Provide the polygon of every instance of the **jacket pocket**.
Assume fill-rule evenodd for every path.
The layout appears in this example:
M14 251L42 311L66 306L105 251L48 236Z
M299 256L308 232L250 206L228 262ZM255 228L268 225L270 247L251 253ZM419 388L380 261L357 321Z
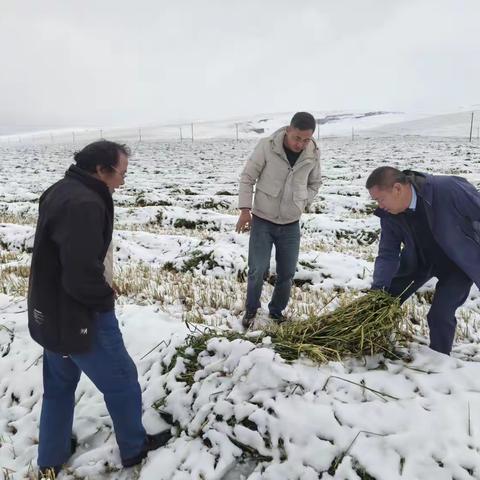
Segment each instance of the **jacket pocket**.
M256 191L259 191L263 193L272 197L276 197L279 195L282 188L282 184L279 182L273 182L265 179L261 179L257 182L256 187Z
M470 219L466 218L462 225L459 225L459 228L466 237L477 244L480 248L480 222L474 221L472 222Z
M472 226L473 236L476 242L480 244L480 222L475 220L476 221L472 221Z
M469 234L462 229L462 232L467 239L473 242L474 242L477 247L480 247L480 243L478 239L473 236L474 235Z
M54 350L58 347L60 340L60 329L58 315L56 311L51 309L49 305L45 305L40 302L39 303L31 301L30 300L28 310L28 323L30 334L35 341L45 348L50 350Z
M73 298L62 289L60 289L58 295L58 310L60 333L60 342L65 352L70 353L84 352L90 348L92 335L92 324L93 312L87 306Z
M308 193L307 189L301 189L294 191L293 198L295 205L300 209L300 213L304 211L308 200Z

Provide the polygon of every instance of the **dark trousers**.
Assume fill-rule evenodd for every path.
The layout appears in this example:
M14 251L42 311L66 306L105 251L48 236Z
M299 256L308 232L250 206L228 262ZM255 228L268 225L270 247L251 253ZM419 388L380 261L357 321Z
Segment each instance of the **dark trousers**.
M456 310L467 300L473 282L464 272L457 268L447 273L436 273L432 270L425 269L408 276L394 277L388 292L395 296L401 295L402 304L407 299L429 280L434 277L438 279L431 307L427 315L430 337L430 347L434 350L448 355L451 351L454 339L457 321L455 315Z
M103 394L114 428L122 459L129 459L140 453L146 441L146 433L142 423L142 407L141 394L136 366L126 350L114 311L96 315L93 324L94 331L92 347L88 352L66 356L45 350L43 358L43 372L44 392L40 423L38 465L43 467L63 465L71 455L70 448L75 400L75 391L82 371L86 374Z
M260 306L260 299L265 275L269 268L272 246L275 245L276 273L276 281L271 301L268 306L270 313L280 314L286 306L289 300L292 283L295 273L299 254L300 236L300 229L299 222L287 225L276 225L253 215L249 243L247 297L246 302L246 311L255 312Z

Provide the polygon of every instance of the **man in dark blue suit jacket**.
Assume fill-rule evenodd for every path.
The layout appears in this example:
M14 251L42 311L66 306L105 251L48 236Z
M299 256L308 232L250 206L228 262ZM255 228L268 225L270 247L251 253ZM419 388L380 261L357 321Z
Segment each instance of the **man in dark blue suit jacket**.
M473 282L480 288L480 193L465 179L455 176L431 175L408 170L402 172L392 167L380 167L373 171L367 179L366 186L371 196L378 204L375 214L381 219L381 237L373 275L372 289L384 289L404 301L434 276L438 281L430 310L427 316L430 332L430 348L446 354L450 353L454 339L456 324L455 312L467 299Z

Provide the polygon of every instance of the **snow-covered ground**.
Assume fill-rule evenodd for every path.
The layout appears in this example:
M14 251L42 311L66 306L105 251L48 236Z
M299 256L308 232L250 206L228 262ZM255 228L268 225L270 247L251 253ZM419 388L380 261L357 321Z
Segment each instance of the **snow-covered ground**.
M143 125L118 128L81 128L75 127L44 130L6 135L0 135L0 144L40 145L67 144L81 145L102 137L127 141L133 144L139 141L164 141L181 140L189 143L193 136L195 140L218 139L258 139L273 132L289 122L293 112L284 113L268 113L214 121L195 120L181 124ZM312 111L319 126L316 135L322 137L353 137L400 136L412 135L438 137L468 138L470 134L471 112L475 112L472 135L476 139L480 134L480 112L477 106L472 106L472 110L462 110L454 112L433 113L425 112L402 112L377 110L319 111Z
M480 408L479 291L474 287L465 306L459 310L458 340L450 359L426 348L425 318L433 282L407 303L409 315L421 322L416 328L417 340L403 353L411 359L393 361L378 357L317 366L303 360L288 365L266 343L259 347L248 341L211 340L191 389L179 380L184 361L175 358L175 349L189 332L183 320L238 331L244 297L248 236L234 233L238 173L257 140L217 140L186 142L144 141L136 146L124 187L115 194L116 210L115 252L117 284L122 294L117 305L126 344L137 364L144 396L145 424L151 433L167 427L158 412L159 408L173 415L175 436L166 448L150 454L142 469L122 471L110 421L101 396L86 377L79 384L74 428L81 445L60 478L69 479L284 479L480 479ZM369 286L378 239L379 221L370 214L372 206L363 185L370 170L383 163L430 172L462 175L480 187L480 144L455 139L410 137L334 138L321 140L324 182L312 210L302 218L302 248L288 315L303 317L354 296ZM0 470L6 478L26 478L35 465L41 395L41 349L29 338L24 299L39 194L62 174L71 162L72 144L33 145L0 143ZM266 303L273 287L267 282L262 302Z
M396 121L390 122L380 126L374 127L373 133L381 135L418 135L436 137L451 137L466 138L470 136L471 122L472 111L463 111L460 112L436 115L420 118L410 118L406 120ZM476 111L474 114L474 121L472 131L472 138L478 139L480 131L480 112Z

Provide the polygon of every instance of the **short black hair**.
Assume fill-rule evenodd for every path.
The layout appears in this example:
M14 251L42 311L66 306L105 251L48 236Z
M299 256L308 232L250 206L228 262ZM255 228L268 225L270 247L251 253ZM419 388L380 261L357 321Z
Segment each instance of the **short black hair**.
M316 125L316 121L314 117L310 113L306 112L297 112L292 118L290 124L291 127L296 128L303 131L310 130L315 131Z
M381 189L388 189L392 188L395 183L406 184L408 183L408 179L406 174L396 168L389 166L383 166L375 169L369 176L366 182L366 188L369 190L375 186Z
M88 172L92 173L96 172L96 167L101 166L111 171L118 164L119 156L122 153L130 157L130 149L124 144L120 144L112 141L104 140L100 140L89 144L79 151L74 154L74 159L78 167Z

